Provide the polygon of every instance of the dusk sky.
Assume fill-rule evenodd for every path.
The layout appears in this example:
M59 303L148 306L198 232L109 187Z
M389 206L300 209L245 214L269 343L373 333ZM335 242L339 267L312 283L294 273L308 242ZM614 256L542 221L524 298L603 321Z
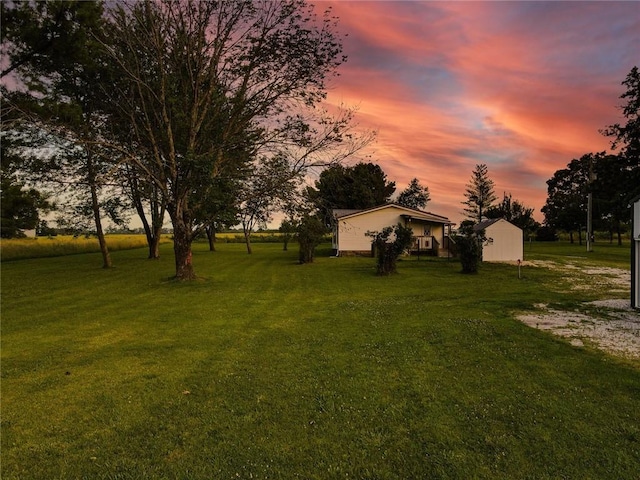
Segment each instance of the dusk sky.
M349 60L339 69L340 76L332 81L328 102L359 107L357 120L361 127L379 132L369 158L353 159L378 163L401 192L414 176L430 189L431 199L426 210L449 217L453 222L461 222L465 187L476 164L487 163L499 199L505 191L534 210L537 221L544 220L540 210L546 199L546 181L573 159L587 153L609 150L611 141L598 132L607 125L623 121L620 96L625 90L621 83L634 65L640 65L640 2L479 2L381 1L317 1L318 10L330 6L339 20L339 31L348 35L342 42Z

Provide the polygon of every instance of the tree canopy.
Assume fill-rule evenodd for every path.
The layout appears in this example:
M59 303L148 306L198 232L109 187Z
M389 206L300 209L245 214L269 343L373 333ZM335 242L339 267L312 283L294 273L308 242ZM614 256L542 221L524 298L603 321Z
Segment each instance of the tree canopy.
M533 216L534 209L526 206L516 199L513 199L511 193L505 193L501 202L487 209L486 214L487 219L502 218L521 228L526 233L531 233L536 229L538 225Z
M582 228L587 222L587 196L592 193L593 201L593 220L597 228L607 229L618 234L618 240L620 244L623 225L629 218L628 208L630 200L640 194L640 123L638 116L640 105L640 76L637 66L633 68L622 83L627 90L619 97L627 102L622 107L623 114L627 121L623 124L618 123L605 128L600 132L612 138L611 145L612 150L618 150L618 154L608 154L604 152L584 154L580 159L573 159L565 169L559 169L548 182L548 198L542 210L547 226L570 232L573 242L573 232Z
M399 194L397 201L398 204L411 208L418 209L422 209L426 206L430 199L430 194L427 186L422 186L417 178L413 178L410 182L406 189Z
M322 216L328 224L331 218L331 210L336 209L363 209L383 205L389 202L395 190L395 182L390 182L381 167L377 164L360 162L353 166L334 165L322 171L318 179L315 183L315 188L311 187L307 189L308 197L321 213Z
M589 179L589 162L593 162L593 154L588 154L573 160L563 169L556 171L551 179L547 180L548 192L547 200L542 209L545 219L545 225L567 231L571 233L577 231L584 225L586 220L587 186Z
M609 158L609 165L616 164L609 169L607 177L615 187L619 204L618 208L628 206L631 199L640 195L640 73L637 66L634 66L622 83L627 89L620 97L626 103L621 106L623 115L626 120L625 124L617 123L609 126L601 132L605 135L612 138L611 145L612 150L620 150L616 159Z

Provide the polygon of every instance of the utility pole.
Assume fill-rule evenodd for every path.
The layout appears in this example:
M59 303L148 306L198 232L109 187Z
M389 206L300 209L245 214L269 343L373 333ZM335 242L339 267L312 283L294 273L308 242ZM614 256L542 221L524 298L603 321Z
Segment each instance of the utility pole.
M593 212L593 201L592 186L595 176L593 170L593 156L589 156L589 170L588 189L587 222L587 231L586 248L587 252L592 252L593 250L592 240L593 234L592 216Z
M588 194L588 201L587 226L587 230L586 249L588 253L593 251L591 239L592 237L592 194L590 191Z

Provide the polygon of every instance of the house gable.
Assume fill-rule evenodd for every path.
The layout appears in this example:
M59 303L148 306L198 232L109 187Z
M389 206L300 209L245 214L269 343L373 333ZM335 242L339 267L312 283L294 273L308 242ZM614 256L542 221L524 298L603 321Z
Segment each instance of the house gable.
M439 215L409 208L395 204L390 204L357 211L334 210L335 221L333 236L333 247L337 254L351 252L363 253L371 251L372 237L367 233L379 232L388 227L400 224L411 227L416 237L428 235L437 238L439 243L444 238L445 226L452 224L447 218Z
M334 210L334 216L338 219L346 219L358 216L373 214L377 212L390 210L397 211L399 215L406 215L412 218L417 218L445 224L451 224L448 218L428 212L407 207L398 204L393 203L366 209L356 210L338 209Z

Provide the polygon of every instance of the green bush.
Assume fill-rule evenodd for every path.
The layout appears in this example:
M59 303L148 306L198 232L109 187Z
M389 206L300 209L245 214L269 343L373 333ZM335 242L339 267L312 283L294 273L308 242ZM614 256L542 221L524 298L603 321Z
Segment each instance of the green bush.
M306 215L300 222L297 229L297 235L296 235L299 245L299 264L311 263L314 261L315 249L324 239L327 232L327 228L323 223L320 218L316 216Z
M460 259L462 268L462 273L470 274L474 274L478 272L479 266L482 261L483 243L485 240L485 230L475 231L471 225L463 227L461 234L455 236L456 252Z
M394 227L386 227L380 233L372 232L368 235L373 237L374 249L377 260L377 274L383 276L392 274L397 272L397 261L399 257L413 242L413 234L412 229L399 224ZM393 233L395 237L393 242L388 241Z

